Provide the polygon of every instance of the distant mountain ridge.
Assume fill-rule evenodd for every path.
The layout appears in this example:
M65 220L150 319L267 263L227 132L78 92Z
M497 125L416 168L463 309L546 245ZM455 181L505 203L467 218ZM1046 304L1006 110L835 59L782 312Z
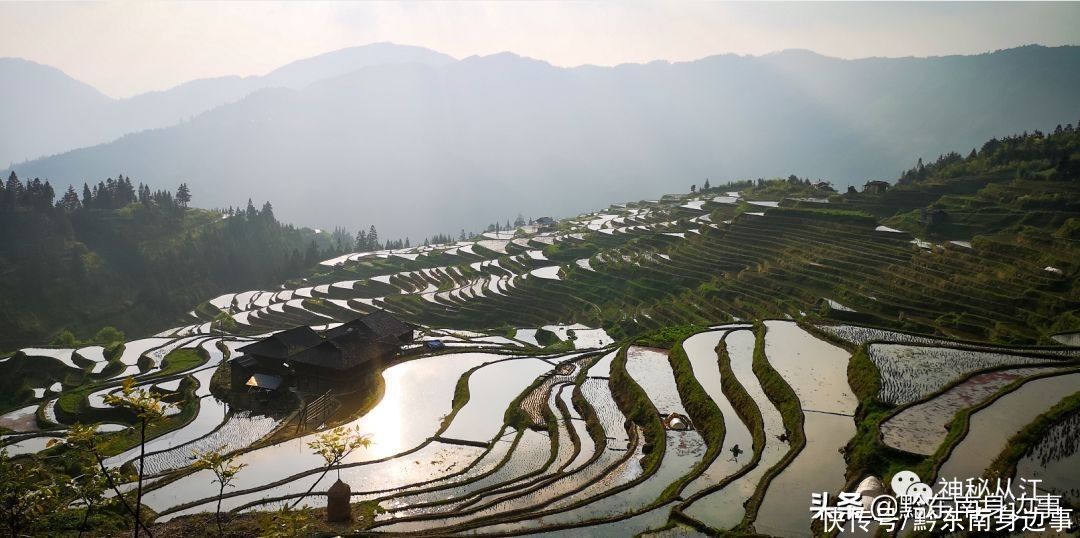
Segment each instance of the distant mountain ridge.
M378 43L343 49L290 63L262 76L232 76L192 80L167 90L147 92L123 99L113 99L54 68L18 58L0 58L0 80L9 81L0 88L0 123L16 127L0 133L0 162L5 165L108 142L125 135L148 129L171 126L214 108L237 100L259 89L277 87L298 89L318 80L335 77L370 65L413 62L438 65L454 61L450 56L419 47Z
M59 186L118 173L166 185L186 181L207 205L240 204L250 192L273 201L280 217L302 224L355 229L374 223L389 236L418 238L437 231L454 234L523 213L569 215L616 200L643 199L705 181L796 175L831 180L839 187L872 179L893 179L919 156L930 160L947 151L966 152L991 137L1075 121L1080 107L1080 47L1029 46L973 56L844 60L794 50L758 57L719 55L691 62L564 68L508 53L459 60L417 52L425 60L374 63L297 86L261 89L178 125L132 134L106 144L69 152L15 166L19 175L47 177ZM308 79L328 74L316 61L305 66Z

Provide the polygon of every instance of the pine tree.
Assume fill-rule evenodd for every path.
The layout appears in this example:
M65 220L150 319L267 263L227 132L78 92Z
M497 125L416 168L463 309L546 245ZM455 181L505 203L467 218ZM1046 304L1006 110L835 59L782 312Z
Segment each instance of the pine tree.
M12 171L6 183L6 189L7 195L12 197L17 200L21 196L25 189L14 171Z
M181 207L186 208L191 199L191 194L189 189L186 183L182 183L179 187L176 193L175 199L179 203ZM250 198L249 201L250 204Z
M703 188L704 191L708 191L710 188L710 182L708 178L707 178L704 183Z
M59 202L61 208L67 213L71 213L77 210L81 205L77 194L73 186L69 185L69 187Z
M371 251L381 250L381 245L380 245L377 231L374 225L371 225L368 231L367 237L368 243L368 250Z
M44 183L42 190L42 200L43 206L47 207L51 206L55 197L55 191L47 179Z
M356 237L355 250L359 252L365 252L369 251L369 244L367 238L367 233L362 229L357 232Z
M92 198L92 194L88 184L84 182L82 199L82 203L84 207L91 207L93 201Z

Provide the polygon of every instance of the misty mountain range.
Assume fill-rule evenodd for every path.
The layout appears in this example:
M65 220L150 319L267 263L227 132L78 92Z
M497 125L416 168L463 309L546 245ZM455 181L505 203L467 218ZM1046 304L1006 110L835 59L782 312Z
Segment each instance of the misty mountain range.
M343 50L293 63L260 77L230 77L195 81L167 90L116 101L52 68L17 59L0 59L0 118L6 127L0 137L0 162L11 162L19 176L49 178L59 190L121 173L156 186L190 185L197 206L214 207L269 199L282 220L316 227L377 225L385 238L470 230L517 216L569 215L617 201L651 198L705 181L796 175L833 181L838 188L872 179L894 179L918 157L930 159L949 151L966 152L991 137L1076 121L1080 114L1080 47L1023 47L974 56L841 60L803 51L787 51L759 57L720 55L691 62L564 68L507 53L458 60L423 48L380 44Z

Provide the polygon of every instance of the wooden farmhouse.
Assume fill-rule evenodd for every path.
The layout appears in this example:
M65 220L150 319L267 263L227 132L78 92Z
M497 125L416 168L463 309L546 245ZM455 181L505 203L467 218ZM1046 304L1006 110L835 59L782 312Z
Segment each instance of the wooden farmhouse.
M252 392L271 392L289 387L311 392L332 389L346 389L398 354L402 346L413 341L413 326L401 321L385 311L380 310L319 333L306 325L276 333L258 341L239 348L241 355L231 361L231 383L233 391Z

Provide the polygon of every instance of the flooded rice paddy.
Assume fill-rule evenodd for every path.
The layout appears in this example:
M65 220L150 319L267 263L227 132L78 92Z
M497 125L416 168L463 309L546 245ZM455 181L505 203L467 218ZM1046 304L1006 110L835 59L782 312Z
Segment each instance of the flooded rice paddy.
M1003 396L987 407L972 414L968 433L953 450L938 472L939 477L962 479L981 476L983 472L1005 447L1008 440L1036 417L1049 409L1065 397L1075 394L1080 386L1080 373L1071 373L1032 380L1014 391Z

